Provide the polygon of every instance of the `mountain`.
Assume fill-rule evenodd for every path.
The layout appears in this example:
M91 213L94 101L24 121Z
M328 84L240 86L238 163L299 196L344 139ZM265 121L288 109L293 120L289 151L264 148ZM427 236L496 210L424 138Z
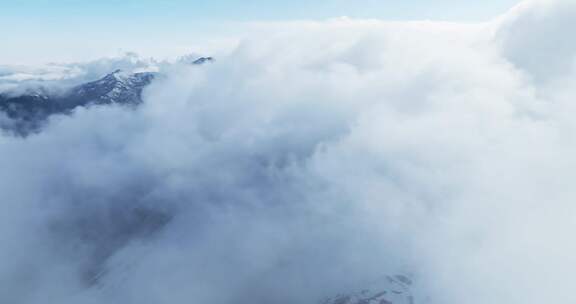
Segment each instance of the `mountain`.
M50 116L57 114L70 114L76 107L86 107L94 105L117 104L135 106L142 103L142 92L159 74L154 72L128 73L117 70L100 79L79 85L60 93L52 93L45 88L32 89L17 95L6 93L0 93L0 129L15 135L26 136L39 131ZM213 61L213 57L201 57L189 63L198 65Z
M23 94L15 96L5 93L0 95L0 110L6 117L0 120L0 128L13 134L25 136L40 130L50 116L56 114L70 114L76 107L105 104L115 104L136 105L142 102L142 91L156 77L156 73L142 73L128 74L118 70L98 80L79 85L70 89L63 93L53 94L42 88L28 91Z
M69 91L62 99L65 107L70 107L83 106L91 104L109 104L113 103L136 104L142 102L142 91L146 86L150 84L157 74L152 72L137 73L131 74L124 73L120 69L107 75L101 79L78 86Z
M393 276L387 276L379 280L369 284L360 291L341 294L331 298L329 298L321 302L321 304L415 304L415 300L410 290L412 283L411 279L403 275L397 275Z
M192 64L203 64L205 63L214 61L213 57L201 57L197 59L192 62Z

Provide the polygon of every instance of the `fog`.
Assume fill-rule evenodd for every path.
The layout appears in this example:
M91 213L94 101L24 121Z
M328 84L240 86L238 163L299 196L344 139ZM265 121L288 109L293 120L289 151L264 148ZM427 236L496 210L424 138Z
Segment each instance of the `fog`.
M415 303L528 304L576 301L571 285L572 270L576 268L575 246L569 233L576 228L576 168L575 71L576 45L569 34L576 24L576 4L570 1L528 1L482 25L424 21L394 22L340 18L335 20L256 24L238 46L212 63L199 66L142 59L133 55L82 64L64 64L51 70L3 66L0 70L0 89L36 80L55 88L98 77L124 62L124 69L154 68L164 74L144 90L144 102L137 110L113 106L80 107L71 115L53 116L43 132L26 138L0 135L0 302L17 304L186 303L316 303L324 297L356 289L387 274L408 274L414 281Z

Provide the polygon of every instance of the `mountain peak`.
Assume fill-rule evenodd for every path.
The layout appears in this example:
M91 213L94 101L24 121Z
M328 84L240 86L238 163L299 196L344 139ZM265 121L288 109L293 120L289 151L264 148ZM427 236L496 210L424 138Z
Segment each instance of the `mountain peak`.
M0 94L0 115L7 115L10 120L10 124L0 123L0 129L8 130L23 136L36 132L42 127L48 117L54 114L66 114L78 107L85 107L93 105L114 104L133 106L142 103L142 92L159 74L153 71L127 71L120 69L115 69L114 71L96 80L78 85L58 94L41 87L18 94ZM187 63L198 65L213 61L213 57L201 57Z
M50 115L69 113L77 107L104 104L118 104L132 106L140 104L142 100L142 91L157 76L154 72L128 73L118 69L97 80L76 86L61 94L51 94L46 90L29 91L15 96L0 94L0 114L7 115L11 122L0 124L0 129L8 130L16 134L24 136L39 130Z
M201 57L197 59L192 62L194 64L203 64L207 62L211 62L215 60L214 59L213 57Z

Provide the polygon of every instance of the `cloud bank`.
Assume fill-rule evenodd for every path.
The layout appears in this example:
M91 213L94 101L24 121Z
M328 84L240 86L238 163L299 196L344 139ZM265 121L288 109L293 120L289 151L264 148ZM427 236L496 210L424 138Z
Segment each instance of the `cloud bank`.
M242 42L232 53L207 66L162 65L167 77L156 80L145 92L145 103L135 111L113 106L79 109L71 116L54 117L44 132L26 139L0 136L0 241L0 302L78 304L123 303L314 303L323 297L361 286L386 274L401 273L413 276L416 303L511 303L574 302L576 297L571 290L571 271L576 265L570 232L576 228L573 181L575 177L574 62L576 46L568 37L576 16L576 5L568 1L528 1L488 24L469 24L338 19L329 21L267 24ZM116 63L81 65L79 75L97 75ZM29 78L0 69L0 78L18 81Z

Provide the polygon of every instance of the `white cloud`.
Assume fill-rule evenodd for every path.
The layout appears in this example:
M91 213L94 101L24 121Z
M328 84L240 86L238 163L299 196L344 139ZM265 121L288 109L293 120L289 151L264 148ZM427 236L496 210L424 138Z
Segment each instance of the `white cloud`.
M502 44L504 56L521 69L527 72L539 81L544 81L550 78L571 72L574 68L576 52L576 43L564 34L568 29L573 28L576 24L573 17L576 13L576 2L563 0L550 0L548 1L536 1L526 2L518 6L503 18L501 27L498 34L498 38Z
M219 57L215 64L201 66L163 65L167 77L156 81L145 93L146 103L135 112L109 106L78 110L72 117L55 117L44 133L24 139L0 136L0 191L2 204L0 238L7 249L0 254L0 303L169 303L187 301L210 303L308 303L391 272L414 272L419 303L509 303L574 302L570 269L576 266L570 233L574 228L574 172L576 147L571 64L576 46L566 42L559 49L544 47L569 36L569 16L576 17L570 2L529 3L492 23L471 25L425 22L410 23L352 20L267 24L227 56ZM97 74L116 65L118 61L79 67Z

